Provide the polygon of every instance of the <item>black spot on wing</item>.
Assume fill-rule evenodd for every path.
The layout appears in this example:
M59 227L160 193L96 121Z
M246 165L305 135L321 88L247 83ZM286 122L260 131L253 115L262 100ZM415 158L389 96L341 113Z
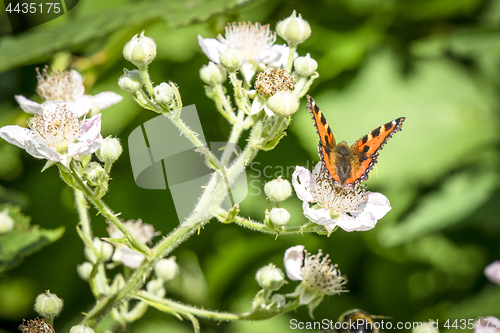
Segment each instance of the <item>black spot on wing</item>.
M327 122L326 119L321 111L319 111L319 113L321 116L320 120L321 122L324 126L327 126Z
M370 147L368 146L364 146L363 148L363 152L366 153L370 150Z
M362 144L365 144L368 140L368 135L367 135L363 137L362 140Z
M381 128L380 127L376 129L371 132L371 133L373 137L376 137L380 135L380 130Z

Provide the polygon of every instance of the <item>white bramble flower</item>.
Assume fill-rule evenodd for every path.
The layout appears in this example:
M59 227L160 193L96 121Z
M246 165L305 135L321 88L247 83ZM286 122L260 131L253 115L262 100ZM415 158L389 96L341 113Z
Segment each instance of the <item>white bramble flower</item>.
M58 71L49 71L46 66L41 73L37 68L37 77L38 81L36 90L38 95L45 101L61 101L65 102L67 108L71 110L77 118L86 114L91 110L99 111L104 109L121 101L123 97L113 92L102 92L93 96L84 94L85 90L82 76L74 70L60 72ZM43 105L35 102L21 95L16 95L15 98L23 111L33 114L39 114L43 112Z
M275 45L276 37L276 33L270 30L268 25L262 25L259 23L253 23L234 22L227 25L225 29L225 36L220 35L216 38L204 38L198 36L199 45L210 60L220 65L220 53L224 51L229 47L240 52L244 55L246 62L253 61L259 64L270 65L276 67L286 66L290 49L285 45Z
M122 244L114 244L116 248L113 255L112 260L116 262L120 262L126 266L135 269L139 267L145 257L142 253L136 251ZM130 220L123 223L124 227L139 241L144 244L150 243L153 238L158 234L152 225L144 223L139 219L137 220ZM110 224L107 229L110 238L123 238L124 234L112 224Z
M489 265L484 269L484 273L487 278L493 283L500 285L500 260L497 260Z
M315 256L304 250L304 245L298 245L288 249L285 253L284 258L284 264L287 276L291 280L302 281L292 294L287 296L298 296L300 304L307 304L311 315L313 310L322 300L325 295L335 295L345 291L342 286L348 281L339 271L336 264L333 265L327 255L323 257L320 249Z
M366 191L359 187L354 189L348 188L342 188L333 184L330 175L322 170L323 166L321 161L315 167L312 173L303 167L297 166L292 177L292 183L299 199L303 200L303 207L304 215L311 221L317 224L325 226L329 234L337 227L339 227L346 231L366 231L374 228L378 220L384 216L391 208L390 204L387 198L380 193ZM309 203L317 203L311 208Z
M14 125L5 126L0 129L0 137L6 141L23 149L35 158L46 159L51 162L59 162L68 167L70 161L74 156L91 154L98 149L102 141L102 137L100 133L101 127L101 121L100 114L96 115L92 118L79 121L77 115L66 108L65 102L58 102L50 101L42 105L43 108L42 115L36 115L28 121L29 129Z
M475 324L474 333L499 333L500 331L500 321L499 319L495 317L490 316L488 317L480 318L476 319Z

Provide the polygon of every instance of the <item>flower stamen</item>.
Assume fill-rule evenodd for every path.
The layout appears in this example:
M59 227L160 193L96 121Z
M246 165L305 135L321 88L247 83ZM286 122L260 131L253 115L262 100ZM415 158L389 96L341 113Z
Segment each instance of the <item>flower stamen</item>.
M65 105L58 105L55 109L45 112L43 116L37 115L29 119L28 124L31 130L49 146L57 150L66 147L71 143L77 140L80 135L80 123L74 113L66 109Z
M258 74L257 79L255 83L255 88L257 93L267 98L274 95L280 91L292 91L294 87L295 82L295 78L288 73L285 69L279 68L270 68L265 71Z
M332 264L328 254L322 258L322 251L319 249L318 254L314 255L306 251L305 252L304 266L303 266L301 271L302 273L303 281L309 285L313 289L327 295L334 295L344 291L342 286L348 282L344 275L342 276L336 264Z
M50 100L55 101L69 101L73 99L73 94L80 89L81 82L75 78L71 71L56 71L45 66L41 72L40 72L39 68L36 68L37 76L37 82L38 80L36 91L39 96L46 101Z
M316 186L311 186L310 190L315 202L317 202L320 206L328 209L332 212L339 214L356 211L356 210L360 203L366 201L366 188L361 186L355 188L341 187L335 185L332 180L330 175L322 168L318 174L314 169L313 174L316 180Z
M263 51L269 49L276 42L276 34L274 31L270 31L269 24L263 25L256 23L234 22L228 24L225 28L225 37L219 34L217 38L221 43L239 51L245 55L249 59Z

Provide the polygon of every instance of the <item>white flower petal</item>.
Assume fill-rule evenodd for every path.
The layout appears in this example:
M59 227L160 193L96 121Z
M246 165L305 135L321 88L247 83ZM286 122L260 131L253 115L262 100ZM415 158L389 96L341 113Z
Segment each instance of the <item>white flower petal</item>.
M267 116L269 117L273 117L276 115L266 106L268 105L264 104L264 110Z
M262 96L258 94L257 93L252 103L250 115L254 115L260 112L264 107L265 102L265 98Z
M274 62L271 63L270 66L287 68L286 67L288 63L288 59L290 51L290 48L287 46L282 52L280 58ZM292 62L298 57L298 53L296 52L295 51Z
M145 257L142 253L135 251L125 246L118 246L115 251L111 260L121 262L126 266L135 269L139 267Z
M5 127L0 128L0 137L11 144L15 145L25 150L25 143L32 139L33 132L28 129L15 125L3 126Z
M220 64L219 53L224 50L228 47L227 46L221 43L216 39L212 38L202 38L199 34L198 36L198 41L200 46L202 50L208 58L212 61L217 64Z
M375 192L366 192L366 201L360 204L356 211L351 213L353 216L358 217L364 214L371 214L376 220L380 219L386 215L391 209L390 203L388 199L383 194Z
M44 119L49 118L53 118L57 112L58 108L63 108L66 104L66 102L60 101L48 101L42 104L43 110L43 117Z
M31 139L33 140L26 141L25 148L26 152L36 158L43 159L47 159L54 162L58 162L62 160L63 156L57 152L54 148L50 147L40 140L36 138Z
M248 82L249 86L251 83L251 81L256 72L257 68L257 64L253 62L246 62L244 63L243 63L240 69L241 72L247 84Z
M82 96L83 96L85 92L85 88L83 84L83 78L81 74L74 70L71 70L70 73L72 84L72 85L74 89L72 93L72 100L76 100Z
M500 260L497 260L489 265L484 269L484 273L487 278L493 283L500 285Z
M479 318L480 320L478 325L478 320L475 321L475 326L474 333L499 333L500 331L500 320L495 317L490 316L483 318Z
M315 166L311 174L311 179L309 183L309 191L312 193L317 191L318 189L317 179L319 178L322 172L323 167L323 163L324 162L320 161Z
M25 97L21 95L15 95L15 98L18 103L23 111L24 111L31 114L37 114L42 113L43 109L42 105L33 101L28 99Z
M315 179L310 171L300 166L296 166L295 170L292 176L292 183L298 198L306 202L313 202L313 197L309 190L310 184L315 182Z
M260 52L258 55L254 56L252 60L256 61L258 63L262 63L267 65L279 61L285 52L286 53L288 57L289 52L286 52L288 48L287 47L286 45L281 45L275 44L271 46L271 47Z
M75 116L79 118L80 117L87 114L93 107L93 104L91 96L87 95L83 95L78 98L78 99L70 101L67 101L66 106L67 110L72 111Z
M302 207L306 218L315 223L321 225L329 225L336 224L336 221L335 221L331 219L330 210L329 210L325 208L310 208L308 203L304 201Z
M304 251L305 247L302 245L297 245L286 250L284 257L284 265L288 278L293 281L302 280L301 269L303 265Z
M368 213L369 214L364 214L358 217L353 217L346 214L341 214L339 218L336 221L336 223L339 227L348 232L357 231L365 231L373 229L376 226L377 220L372 214Z
M102 92L96 95L92 96L91 97L93 104L100 110L106 109L107 108L119 102L123 99L123 97L115 92L108 91L106 92Z
M51 161L57 162L61 160L62 156L52 148L48 146L42 141L36 137L35 133L28 129L15 125L11 125L0 128L0 137L6 141L19 147L26 150L26 152L36 158L43 159L48 159Z
M101 114L98 114L91 118L83 120L80 127L80 135L77 142L71 143L68 147L68 156L83 155L91 154L97 150L100 146L102 142L102 137L100 133L101 127Z

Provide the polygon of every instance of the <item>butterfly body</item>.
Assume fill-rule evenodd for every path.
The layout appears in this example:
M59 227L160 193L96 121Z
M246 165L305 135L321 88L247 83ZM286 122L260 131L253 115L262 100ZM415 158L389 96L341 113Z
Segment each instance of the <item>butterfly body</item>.
M401 126L405 119L404 117L398 118L377 128L366 135L350 146L344 141L337 144L335 140L332 132L323 114L310 95L307 95L308 103L307 108L311 114L320 140L318 147L318 152L326 170L330 175L335 185L343 187L354 187L364 180L368 179L369 173L377 162L379 152L393 134L401 130Z

